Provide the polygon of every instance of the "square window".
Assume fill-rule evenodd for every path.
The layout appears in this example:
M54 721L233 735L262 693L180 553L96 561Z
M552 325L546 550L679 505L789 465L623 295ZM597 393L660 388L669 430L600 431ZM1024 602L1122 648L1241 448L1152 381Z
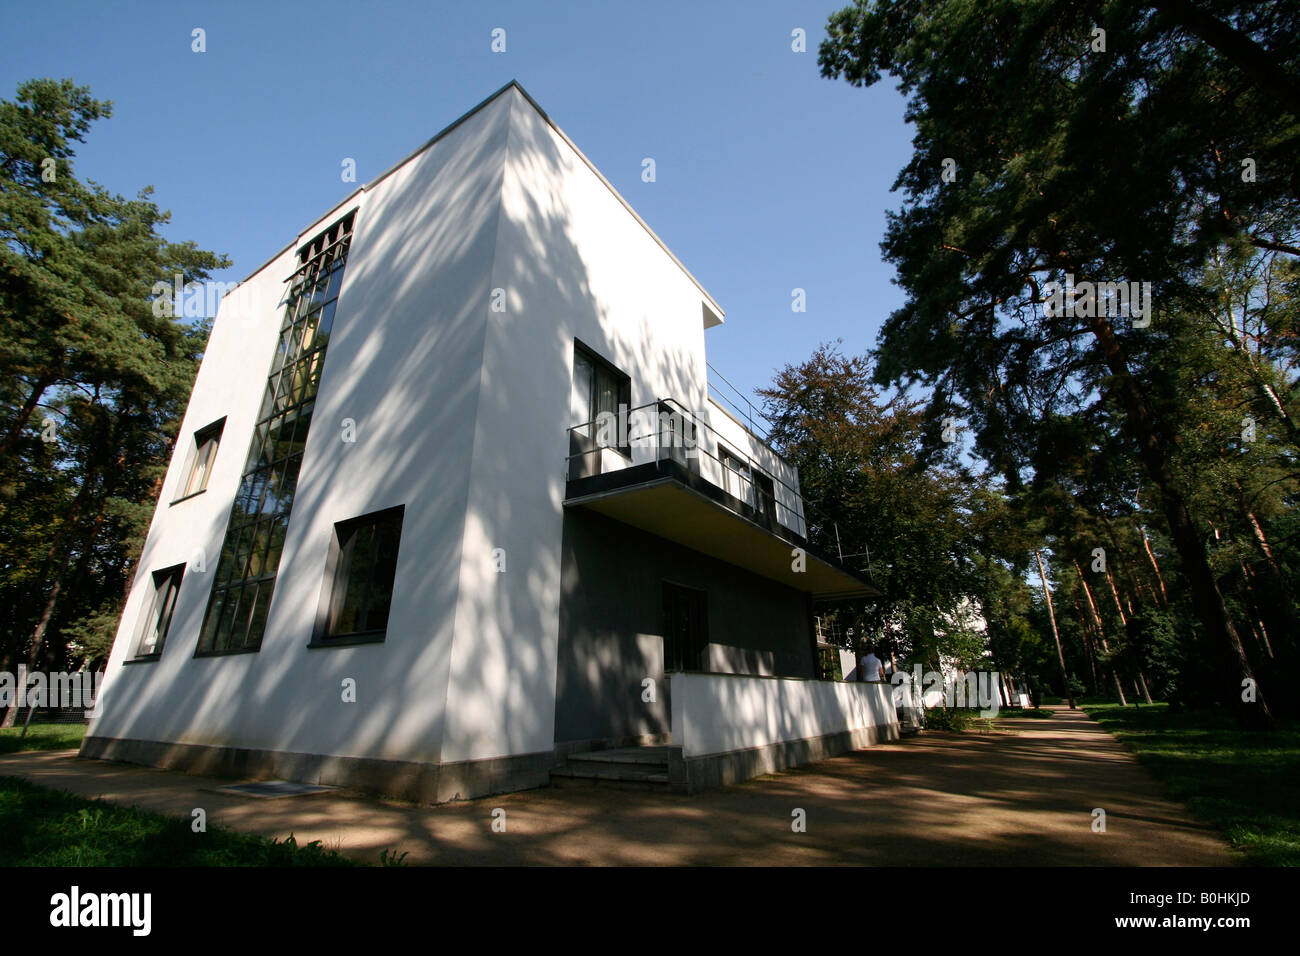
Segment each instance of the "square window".
M404 506L399 506L336 524L327 567L326 585L318 612L313 644L360 641L379 641L385 638L397 562Z
M196 432L194 437L195 445L191 452L185 482L176 501L201 493L206 489L214 463L226 418L222 419Z
M185 565L179 565L175 567L154 572L153 577L154 592L147 612L143 620L135 654L136 659L157 657L161 654L172 618Z

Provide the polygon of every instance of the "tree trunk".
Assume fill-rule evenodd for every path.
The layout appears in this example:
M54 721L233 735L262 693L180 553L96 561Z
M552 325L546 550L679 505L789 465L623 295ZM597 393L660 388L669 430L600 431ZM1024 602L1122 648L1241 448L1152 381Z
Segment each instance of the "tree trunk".
M1168 596L1164 580L1157 560L1151 548L1149 539L1140 522L1137 526L1142 539L1145 551L1153 568L1160 591L1160 606L1165 609L1168 605Z
M1091 694L1099 694L1099 684L1095 659L1096 653L1095 648L1088 635L1090 630L1086 621L1081 607L1076 599L1073 604L1080 626L1086 654L1089 663L1091 676L1090 690Z
M1113 577L1108 567L1106 573L1107 578L1122 625L1127 629L1128 620L1125 614Z
M1113 387L1125 410L1125 422L1136 443L1145 469L1160 494L1172 541L1181 558L1193 605L1202 624L1222 658L1223 693L1233 708L1241 726L1260 729L1272 727L1274 722L1263 689L1258 684L1209 562L1204 543L1195 528L1185 499L1171 468L1172 444L1153 417L1145 397L1128 369L1127 360L1108 320L1102 315L1089 321L1107 366L1113 374ZM1246 699L1248 689L1253 690L1253 700Z
M1243 575L1244 584L1251 608L1256 618L1252 623L1252 629L1264 655L1269 658L1274 658L1274 653L1267 636L1267 632L1262 618L1263 610L1260 600L1253 583L1253 575L1244 561L1239 558L1238 562Z
M21 407L12 423L0 440L0 462L7 461L20 434L30 420L33 413L45 391L53 384L53 376L46 375L39 378Z
M67 560L60 557L80 518L96 476L91 472L86 475L46 553L42 573L42 580L50 580L50 572L54 572L53 583L50 588L44 608L32 635L32 642L26 657L28 668L35 668L47 629L56 609L69 568ZM12 727L16 714L16 707L10 707L0 727ZM101 518L106 504L106 496L101 496L98 511ZM21 656L21 648L15 648L14 658Z
M1040 576L1047 605L1052 628L1058 654L1058 660L1063 687L1070 709L1077 709L1069 682L1063 655L1063 651L1056 623L1053 605L1040 552L1035 551L1040 571Z
M1297 608L1292 588L1277 560L1261 525L1253 511L1246 505L1244 493L1238 485L1242 509L1251 528L1253 543L1264 559L1268 590L1272 598L1270 604L1277 616L1273 619L1275 624L1279 624L1283 668L1292 673L1296 671L1296 641L1300 633L1300 613Z
M1104 633L1104 626L1089 587L1076 559L1074 566L1088 603L1103 651L1107 656L1107 663L1114 685L1117 697L1122 707L1128 705L1115 662L1109 659L1109 648Z
M1137 672L1137 676L1143 698L1147 704L1153 704L1154 702L1152 698L1142 670L1139 668Z
M1152 6L1171 22L1186 29L1193 35L1212 48L1232 64L1260 90L1273 98L1277 105L1300 120L1300 88L1293 77L1271 52L1258 44L1248 35L1238 30L1229 22L1222 20L1187 0L1154 0Z

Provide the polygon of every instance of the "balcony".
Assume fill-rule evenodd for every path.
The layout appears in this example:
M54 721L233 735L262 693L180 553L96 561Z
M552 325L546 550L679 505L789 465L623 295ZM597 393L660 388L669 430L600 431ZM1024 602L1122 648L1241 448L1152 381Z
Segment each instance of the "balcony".
M869 579L810 546L805 536L807 527L796 469L712 399L704 417L669 397L569 427L565 508L585 508L811 595L817 601L880 595Z

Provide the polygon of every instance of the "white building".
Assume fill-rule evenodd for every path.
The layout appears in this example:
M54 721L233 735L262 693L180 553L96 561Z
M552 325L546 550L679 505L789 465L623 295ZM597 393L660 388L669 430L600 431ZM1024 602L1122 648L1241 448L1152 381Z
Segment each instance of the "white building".
M112 653L99 708L82 755L206 772L349 785L430 802L544 784L555 776L640 778L694 790L898 735L884 687L814 680L813 601L874 593L866 580L807 548L797 472L708 395L704 333L724 320L721 308L519 85L511 83L309 226L222 301ZM596 426L620 409L630 432Z

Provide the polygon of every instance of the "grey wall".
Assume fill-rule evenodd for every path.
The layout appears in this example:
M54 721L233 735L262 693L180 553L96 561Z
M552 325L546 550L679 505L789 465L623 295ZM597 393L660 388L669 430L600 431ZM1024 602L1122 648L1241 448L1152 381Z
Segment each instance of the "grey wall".
M671 704L663 677L662 582L666 580L707 590L710 667L713 671L799 677L814 676L811 628L806 595L591 512L571 508L564 516L555 740L559 742L669 733ZM657 680L657 701L642 702L642 680L648 676Z

